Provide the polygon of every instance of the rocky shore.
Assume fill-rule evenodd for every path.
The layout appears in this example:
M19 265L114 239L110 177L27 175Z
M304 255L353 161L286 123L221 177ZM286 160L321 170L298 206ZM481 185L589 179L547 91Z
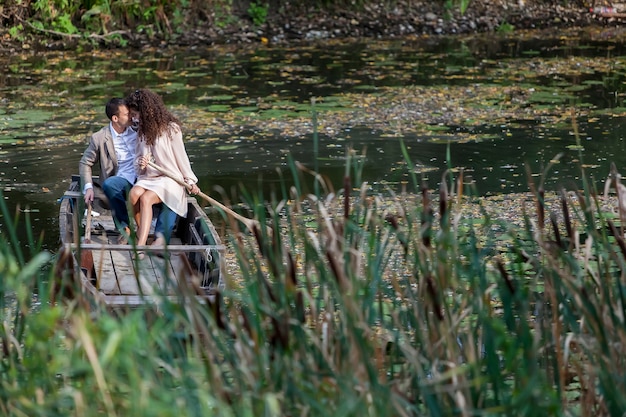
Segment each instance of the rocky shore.
M205 42L255 42L262 37L273 43L340 38L389 38L416 35L450 35L515 30L586 26L593 24L600 25L621 24L621 18L592 13L589 8L575 5L573 0L568 7L555 0L550 6L543 2L528 0L473 0L463 14L458 8L446 9L443 2L401 0L390 7L383 2L365 7L360 11L305 9L284 9L279 13L273 13L268 16L268 22L260 27L245 24L220 30L206 29L191 32L180 37L181 42L193 42L199 39Z

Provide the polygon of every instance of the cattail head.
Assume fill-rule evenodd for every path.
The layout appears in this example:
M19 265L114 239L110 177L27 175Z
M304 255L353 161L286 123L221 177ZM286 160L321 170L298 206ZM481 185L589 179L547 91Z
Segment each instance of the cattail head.
M447 211L448 205L448 188L446 182L442 181L440 185L439 198L439 209L440 219L442 226L447 225L448 221L448 209Z
M538 222L538 226L540 230L543 230L544 226L545 218L545 205L544 201L545 193L543 186L540 186L538 192L537 201L536 199L537 210Z
M560 234L556 217L555 213L551 213L550 217L550 221L554 231L555 237L555 241L558 247L562 248L563 247L563 243Z
M346 175L344 178L344 218L347 219L349 218L350 210L350 198L351 184L351 180L350 176Z
M503 278L511 295L515 295L515 287L508 273L502 260L501 259L497 259L496 263L498 270Z
M280 321L277 317L272 317L271 320L273 331L272 335L270 339L270 345L274 346L274 347L278 346L283 349L287 349L289 342L289 328L287 320L285 317L281 317Z
M287 254L288 265L287 263L287 268L286 285L287 291L294 291L297 285L296 270L296 264L292 254L289 251Z
M573 244L574 234L572 227L571 220L569 214L568 205L565 190L562 189L560 193L560 197L563 214L563 219L564 219L567 236L570 241L570 244Z
M304 323L306 318L305 314L304 299L303 295L301 291L298 291L296 294L295 306L296 310L296 317L300 323Z
M426 278L427 290L432 302L434 312L437 318L441 321L444 319L442 307L438 296L435 283L430 273Z
M385 216L385 220L392 226L394 230L398 230L399 226L398 223L397 216L396 216L392 214L388 214Z
M422 216L422 242L425 247L430 247L431 245L432 224L432 220L434 216L432 208L428 207L425 210Z
M425 209L430 206L430 202L429 198L428 189L426 182L423 182L421 187L422 199L423 208Z

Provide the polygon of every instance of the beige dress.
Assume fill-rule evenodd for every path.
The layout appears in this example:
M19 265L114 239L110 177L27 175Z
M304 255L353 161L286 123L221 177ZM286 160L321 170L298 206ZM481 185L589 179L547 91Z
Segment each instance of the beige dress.
M137 156L139 157L150 153L155 164L170 172L179 174L179 178L190 184L195 184L198 180L193 171L183 142L181 129L177 124L171 123L169 133L163 134L158 137L153 145L149 146L142 140L137 140ZM184 217L187 213L187 190L175 181L161 173L149 165L143 170L138 169L139 175L135 185L155 192L164 203L173 211L180 216Z

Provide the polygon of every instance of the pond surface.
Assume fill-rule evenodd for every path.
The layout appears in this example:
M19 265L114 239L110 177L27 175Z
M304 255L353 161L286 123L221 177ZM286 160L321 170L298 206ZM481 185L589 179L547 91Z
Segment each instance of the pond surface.
M78 168L78 162L91 134L107 123L103 105L110 96L124 96L137 87L149 88L163 95L166 104L183 120L187 149L202 190L216 198L224 199L214 188L220 186L231 201L237 202L240 185L253 192L262 189L265 195L278 187L282 177L289 179L288 156L312 168L316 167L337 189L341 187L348 148L363 157L362 181L367 181L375 192L398 191L412 172L436 189L448 165L457 173L462 169L470 192L479 195L528 191L528 171L536 184L542 177L547 189L580 188L581 168L599 184L607 177L611 161L626 174L625 129L626 51L623 32L617 29L590 28L565 34L533 33L436 38L411 38L393 41L339 42L278 48L271 45L149 49L137 51L65 52L44 51L30 52L0 58L0 179L8 205L29 212L35 233L45 232L44 247L55 250L58 239L57 202ZM553 161L554 165L544 178L540 174ZM314 113L319 145L314 142ZM402 154L405 145L409 161Z

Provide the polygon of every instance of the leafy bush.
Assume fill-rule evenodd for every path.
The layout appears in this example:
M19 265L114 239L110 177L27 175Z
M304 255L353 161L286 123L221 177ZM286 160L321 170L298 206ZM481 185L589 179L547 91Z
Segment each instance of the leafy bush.
M251 1L248 9L248 13L252 20L255 26L261 26L266 22L269 6L268 4L263 4L259 2Z
M37 13L34 18L39 18L41 22L47 23L55 30L67 34L74 34L78 32L78 30L72 21L72 17L77 13L80 3L63 0L35 0L32 7Z

